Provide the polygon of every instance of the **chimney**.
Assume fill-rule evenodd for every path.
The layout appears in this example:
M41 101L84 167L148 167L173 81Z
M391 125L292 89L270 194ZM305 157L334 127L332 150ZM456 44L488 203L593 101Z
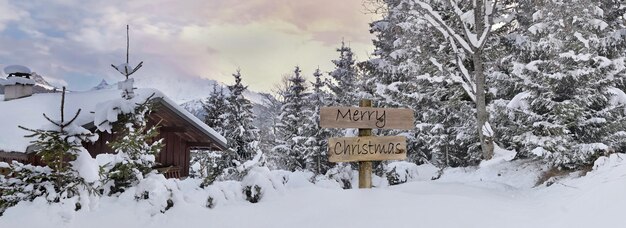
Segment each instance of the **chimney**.
M17 65L12 65L4 68L4 72L8 75L6 79L0 79L0 85L4 85L4 100L7 101L24 97L32 96L33 92L33 88L35 84L34 80L30 78L31 74L31 70L25 66Z

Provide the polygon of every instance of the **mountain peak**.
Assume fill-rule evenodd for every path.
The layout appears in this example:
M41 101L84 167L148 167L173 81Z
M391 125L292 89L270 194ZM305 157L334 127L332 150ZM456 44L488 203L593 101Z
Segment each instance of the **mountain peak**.
M113 88L113 86L109 84L106 80L102 79L100 83L96 86L91 89L92 90L100 90Z

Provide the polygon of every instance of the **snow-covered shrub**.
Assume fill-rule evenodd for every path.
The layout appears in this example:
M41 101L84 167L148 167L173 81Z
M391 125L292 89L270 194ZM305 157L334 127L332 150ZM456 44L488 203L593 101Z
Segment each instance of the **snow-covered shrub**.
M335 180L337 182L341 185L343 189L351 189L352 187L352 180L354 177L354 171L351 167L349 163L339 163L334 167L330 169L329 169L326 175L329 179Z
M31 201L37 197L44 195L50 190L54 191L53 183L50 180L49 176L51 175L52 171L49 167L42 167L29 165L25 165L15 161L12 162L14 163L10 164L4 162L0 162L0 167L9 169L9 173L6 176L0 175L0 216L5 209L14 205L21 201Z
M315 185L316 186L324 188L335 189L342 189L343 185L338 182L332 179L325 175L319 175L315 176L313 181Z
M264 197L271 196L284 189L284 184L283 179L275 177L268 168L264 166L264 161L263 154L259 151L255 157L251 160L246 162L238 167L239 173L245 173L243 180L241 182L243 194L247 201L254 203L259 202Z
M222 157L220 153L215 151L201 150L190 150L190 169L189 178L206 178L213 170L216 166L216 160Z
M96 112L96 116L105 115L116 115L114 124L108 120L99 125L111 125L104 129L111 129L117 137L111 142L106 143L115 151L115 155L102 155L101 159L109 162L101 163L100 175L103 177L103 191L107 194L113 194L122 192L128 187L136 185L146 175L152 171L152 167L156 164L156 156L163 146L163 139L153 140L160 134L156 125L149 127L146 116L150 113L152 104L151 101L152 96L150 96L141 103L136 103L135 99L118 99L110 101L103 107L109 107L110 109L101 110Z
M183 197L182 192L175 182L178 180L172 179L167 179L161 174L157 174L156 171L148 174L141 180L138 183L135 190L134 196L136 200L147 200L152 207L151 210L151 214L164 213L175 205L176 202L183 202Z
M203 178L203 181L200 186L203 188L210 185L217 180L241 180L241 174L237 171L235 167L232 167L233 162L230 157L228 153L233 153L235 152L227 151L219 153L211 151L199 151L194 158L195 162L192 166L192 170L198 170L195 172L196 176ZM197 169L193 168L196 167Z
M247 201L254 203L258 202L265 197L274 195L283 190L284 186L282 180L278 178L275 178L267 167L263 167L255 166L250 169L247 174L241 182L242 186L242 190L245 197Z
M395 185L405 183L416 178L418 176L417 165L413 163L404 161L400 161L398 162L393 162L388 165L386 171L386 175L389 185Z
M225 204L230 201L234 201L236 202L243 201L244 199L241 183L237 181L224 181L222 182L214 182L212 185L205 187L205 190L208 191L208 197L205 206L209 208L213 208L219 205Z

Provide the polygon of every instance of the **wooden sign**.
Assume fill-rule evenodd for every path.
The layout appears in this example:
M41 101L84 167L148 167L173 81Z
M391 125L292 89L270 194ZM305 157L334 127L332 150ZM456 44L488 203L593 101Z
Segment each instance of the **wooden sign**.
M385 136L377 137L368 136L364 137L353 137L331 138L329 140L329 162L373 161L384 160L402 160L406 158L406 138L402 136Z
M414 129L414 112L410 109L394 109L382 108L360 107L322 107L320 111L320 126L324 128L361 128L365 129L369 128L374 129Z

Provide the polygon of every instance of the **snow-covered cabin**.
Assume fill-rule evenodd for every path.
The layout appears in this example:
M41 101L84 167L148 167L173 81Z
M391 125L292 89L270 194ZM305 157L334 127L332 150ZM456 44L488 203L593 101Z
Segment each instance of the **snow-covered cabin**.
M201 148L222 151L227 148L226 139L159 91L152 89L136 89L135 93L137 97L150 97L154 103L153 111L149 116L149 124L159 123L160 129L160 137L164 139L165 145L156 160L161 165L157 168L170 177L186 177L189 173L190 149ZM31 133L17 127L21 126L33 129L39 129L51 124L42 116L43 112L52 119L60 119L60 111L61 93L40 93L9 100L5 100L4 95L0 94L0 161L8 162L15 160L25 163L41 165L31 146L31 138L23 137ZM75 123L99 134L98 142L83 145L94 158L97 154L114 152L105 144L116 136L105 132L98 131L94 121L96 117L96 110L103 105L115 99L120 99L120 90L111 89L81 92L67 92L65 100L65 116L74 116L77 110L82 109Z

